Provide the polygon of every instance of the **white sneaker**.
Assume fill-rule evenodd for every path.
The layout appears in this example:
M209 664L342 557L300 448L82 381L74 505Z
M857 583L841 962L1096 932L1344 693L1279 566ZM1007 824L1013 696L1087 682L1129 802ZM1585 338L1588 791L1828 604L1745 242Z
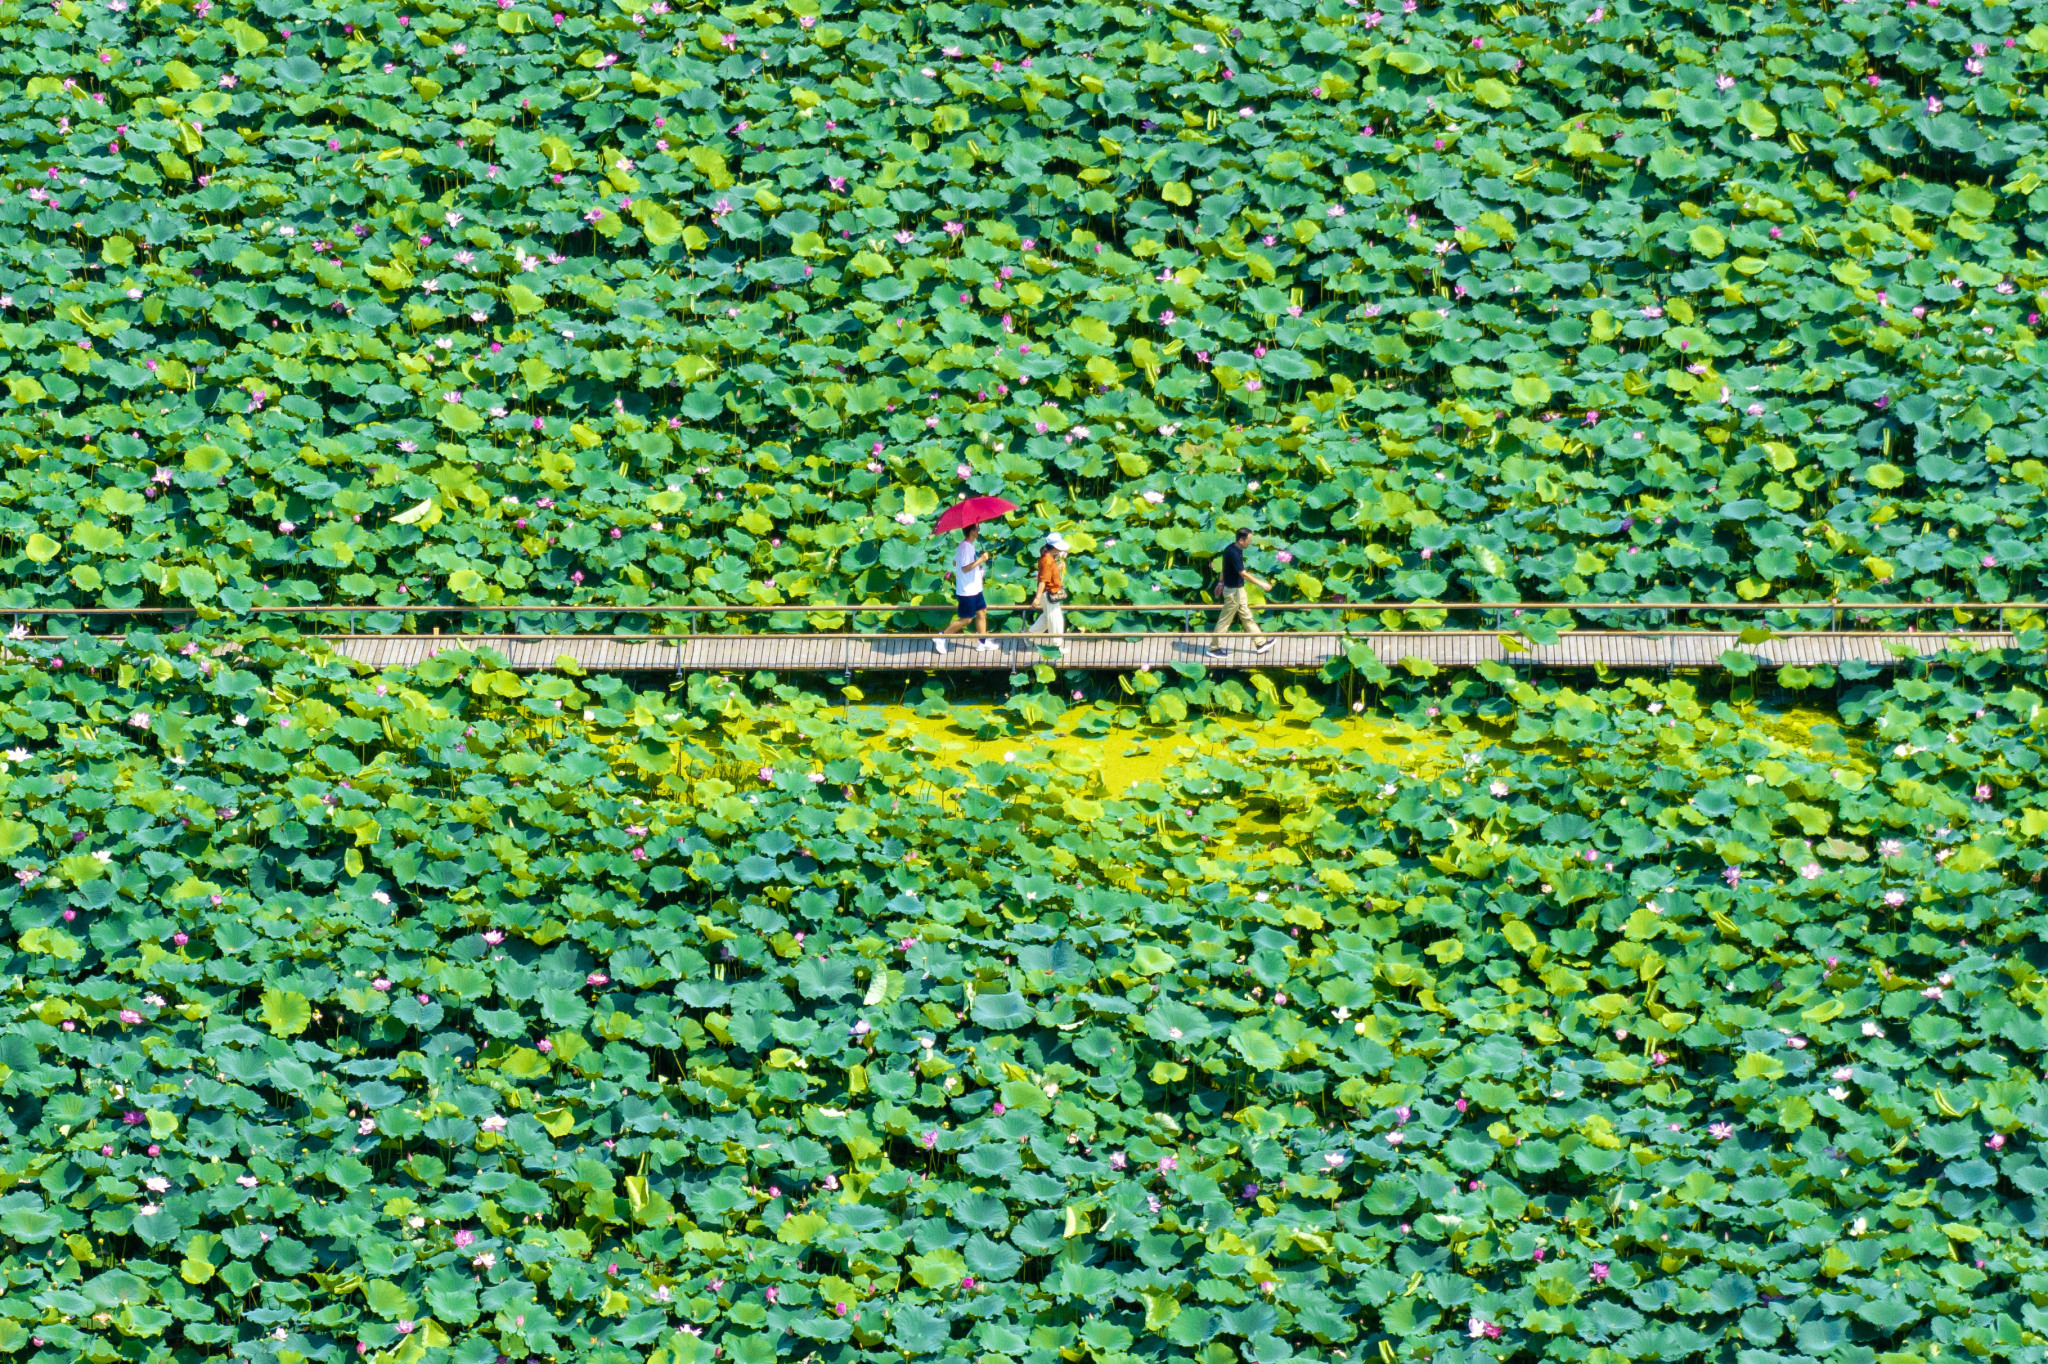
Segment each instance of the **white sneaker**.
M979 640L975 646L976 650L985 652L997 650L998 646L993 641L984 638Z
M1273 641L1268 641L1261 643L1255 647L1255 653L1262 654L1266 652L1273 647Z
M948 643L942 638L934 638L933 645L936 654L943 655L948 652Z
M1221 658L1229 656L1229 651L1222 648L1212 647L1206 652L1209 657Z

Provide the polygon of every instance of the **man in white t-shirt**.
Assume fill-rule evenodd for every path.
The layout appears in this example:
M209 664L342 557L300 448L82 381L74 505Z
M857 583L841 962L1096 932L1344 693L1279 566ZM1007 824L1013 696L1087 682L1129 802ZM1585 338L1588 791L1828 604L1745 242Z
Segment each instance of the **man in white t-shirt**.
M962 530L962 539L954 555L953 565L957 604L956 618L947 624L940 637L934 640L935 651L942 654L948 651L945 636L964 631L971 620L979 638L975 648L980 651L992 650L997 646L987 638L987 608L984 590L983 568L991 556L978 547L978 526L970 525Z

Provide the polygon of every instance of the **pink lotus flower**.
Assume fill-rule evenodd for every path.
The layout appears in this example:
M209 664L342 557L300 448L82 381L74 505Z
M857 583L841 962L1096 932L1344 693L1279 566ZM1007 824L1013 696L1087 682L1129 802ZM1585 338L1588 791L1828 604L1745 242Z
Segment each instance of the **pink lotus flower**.
M1603 1283L1607 1281L1610 1273L1609 1266L1603 1262L1594 1262L1590 1268L1590 1275L1595 1283Z

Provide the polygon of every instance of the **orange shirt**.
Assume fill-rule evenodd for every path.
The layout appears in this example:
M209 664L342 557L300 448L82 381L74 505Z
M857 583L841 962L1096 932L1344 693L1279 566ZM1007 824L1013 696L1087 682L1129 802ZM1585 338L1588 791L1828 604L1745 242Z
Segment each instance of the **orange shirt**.
M1039 588L1050 595L1063 591L1064 569L1061 559L1054 551L1048 549L1041 552L1037 567Z

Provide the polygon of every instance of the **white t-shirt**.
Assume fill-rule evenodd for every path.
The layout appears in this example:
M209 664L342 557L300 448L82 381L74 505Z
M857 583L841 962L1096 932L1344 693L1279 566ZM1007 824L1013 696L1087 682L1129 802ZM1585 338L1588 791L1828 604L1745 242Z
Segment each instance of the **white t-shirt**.
M969 597L979 594L983 591L983 567L974 563L980 553L977 542L963 539L957 548L954 560L954 569L956 580L956 596Z

